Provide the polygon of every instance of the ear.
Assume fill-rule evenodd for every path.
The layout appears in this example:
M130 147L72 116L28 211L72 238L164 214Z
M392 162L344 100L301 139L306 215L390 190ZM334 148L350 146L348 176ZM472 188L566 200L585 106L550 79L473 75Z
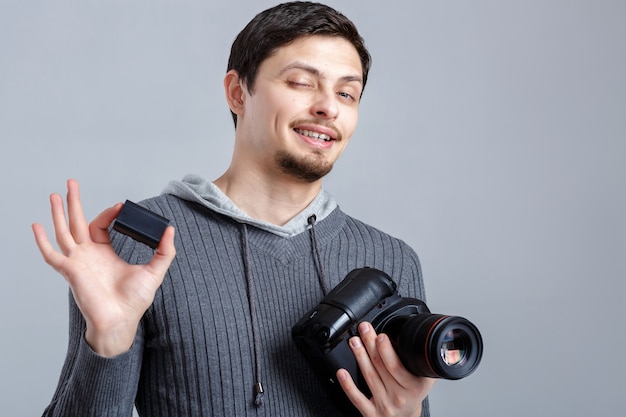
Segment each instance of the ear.
M224 88L227 102L232 112L239 116L243 115L244 107L245 88L242 81L239 76L238 72L235 70L229 70L225 76L224 81Z

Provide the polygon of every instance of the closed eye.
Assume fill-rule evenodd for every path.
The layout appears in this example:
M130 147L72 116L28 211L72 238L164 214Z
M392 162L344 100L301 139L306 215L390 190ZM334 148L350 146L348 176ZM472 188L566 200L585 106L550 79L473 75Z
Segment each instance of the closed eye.
M288 81L287 80L287 84L292 87L312 87L312 84L304 82Z

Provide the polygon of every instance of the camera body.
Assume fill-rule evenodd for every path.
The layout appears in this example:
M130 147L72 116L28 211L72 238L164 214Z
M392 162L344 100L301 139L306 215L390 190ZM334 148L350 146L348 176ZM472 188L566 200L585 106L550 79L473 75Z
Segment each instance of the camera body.
M347 415L360 415L352 405L336 380L336 371L341 368L348 371L361 391L371 397L370 391L348 343L350 337L358 335L357 325L364 321L370 322L377 333L386 333L404 366L415 375L435 378L458 379L465 377L475 370L482 356L482 339L477 327L462 317L432 314L422 300L400 296L394 281L385 272L372 268L366 267L353 270L314 308L302 317L292 328L292 336L298 348L310 364L335 403Z

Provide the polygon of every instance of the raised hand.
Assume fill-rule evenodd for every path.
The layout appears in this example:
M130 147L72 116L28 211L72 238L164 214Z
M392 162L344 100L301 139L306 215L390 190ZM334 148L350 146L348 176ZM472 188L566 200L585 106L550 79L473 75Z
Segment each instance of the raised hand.
M350 338L350 345L362 373L372 394L372 398L367 398L356 386L348 371L341 369L337 372L338 379L345 393L362 415L368 417L420 417L422 410L422 403L436 380L429 378L417 377L405 369L386 334L377 334L371 324L364 322L359 324L359 337Z
M76 302L86 321L85 339L96 353L110 357L127 351L132 345L140 319L153 301L156 291L161 284L165 274L175 255L173 227L168 226L151 261L144 265L130 265L120 258L111 247L108 228L121 210L121 203L103 211L89 225L84 216L80 199L79 184L74 180L67 180L67 220L62 197L57 194L51 195L50 200L54 230L59 250L55 249L49 240L42 225L35 223L32 227L37 245L45 261L63 276L69 284Z

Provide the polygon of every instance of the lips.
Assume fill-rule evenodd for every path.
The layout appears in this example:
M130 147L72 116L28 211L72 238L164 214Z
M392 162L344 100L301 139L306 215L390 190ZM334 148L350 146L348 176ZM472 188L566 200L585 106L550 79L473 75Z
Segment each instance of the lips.
M342 140L342 136L339 130L329 121L320 119L303 119L294 121L289 125L296 133L307 138L310 138L314 140L323 142L336 141L338 142Z

